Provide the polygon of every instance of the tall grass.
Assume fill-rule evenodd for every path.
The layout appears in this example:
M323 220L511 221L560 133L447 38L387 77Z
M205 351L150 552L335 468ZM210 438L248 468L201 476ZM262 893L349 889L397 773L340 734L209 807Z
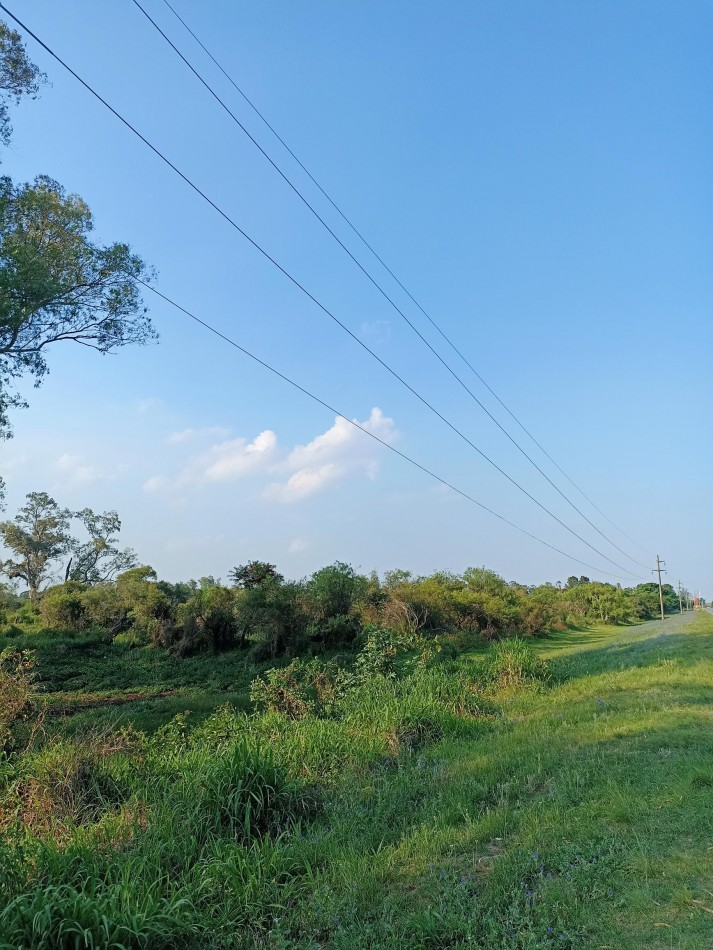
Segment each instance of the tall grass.
M704 949L713 944L705 875L713 873L710 839L710 745L703 730L712 664L713 618L682 619L629 632L583 642L546 666L526 644L498 643L481 654L433 663L404 662L399 675L363 674L336 701L297 718L277 709L249 716L226 706L197 726L180 716L153 736L131 731L56 741L6 761L0 770L0 948L205 948L211 950L399 948L480 947L484 950L652 946Z

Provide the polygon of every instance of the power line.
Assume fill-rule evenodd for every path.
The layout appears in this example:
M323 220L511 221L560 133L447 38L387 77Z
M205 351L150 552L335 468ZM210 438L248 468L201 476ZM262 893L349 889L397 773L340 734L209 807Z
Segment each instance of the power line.
M82 78L55 52L1 2L0 7L23 30L29 35L54 59L169 167L257 250L344 331L431 411L475 451L532 501L571 534L609 563L630 576L640 577L610 558L577 533L520 485L442 414L360 339L256 241L241 228L234 220L124 117L101 96L91 85Z
M133 280L157 296L183 314L304 395L351 425L408 463L471 503L540 544L573 561L598 573L611 577L619 577L584 561L562 550L533 534L494 510L485 505L466 492L460 489L430 469L377 435L355 420L350 418L311 391L280 371L198 316L147 282L134 277Z
M162 1L252 110L256 114L344 221L433 327L513 420L550 462L589 504L626 539L642 550L647 550L627 534L581 489L520 420L471 363L458 347L407 288L356 226L317 180L275 128L206 46L168 0ZM640 566L646 566L632 558Z
M629 554L604 533L557 485L488 409L450 365L423 335L391 297L344 243L294 183L272 158L208 82L178 48L138 0L131 0L137 8L226 113L241 130L302 202L397 313L470 397L540 474L570 506L578 514L606 541L627 558L645 570L649 567Z

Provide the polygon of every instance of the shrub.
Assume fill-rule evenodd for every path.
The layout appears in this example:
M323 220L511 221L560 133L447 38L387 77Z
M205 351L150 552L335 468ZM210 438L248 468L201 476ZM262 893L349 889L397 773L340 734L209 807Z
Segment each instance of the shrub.
M322 717L330 717L338 711L340 703L350 686L352 678L334 662L324 663L316 659L306 662L296 658L286 667L269 670L265 675L254 680L251 687L251 698L258 708L281 713L292 719L298 719L310 714Z
M38 702L34 671L34 654L30 651L21 651L8 647L0 651L0 753L9 754L27 745L34 731L39 727L42 717L41 707Z
M412 637L387 628L375 627L365 628L366 642L356 658L355 665L356 674L362 681L376 675L393 681L403 670L405 658L418 642Z
M234 609L235 599L232 590L219 586L201 588L185 603L179 606L177 612L176 639L177 652L182 656L204 650L211 650L217 653L234 647L238 637L238 624Z
M86 585L72 581L49 588L42 595L39 606L41 620L48 627L63 629L80 630L86 625L86 610L83 600L83 594L87 590Z
M530 645L519 637L500 641L491 647L485 662L484 672L487 679L492 683L500 687L512 687L535 681L546 681L549 676L546 664L538 658Z

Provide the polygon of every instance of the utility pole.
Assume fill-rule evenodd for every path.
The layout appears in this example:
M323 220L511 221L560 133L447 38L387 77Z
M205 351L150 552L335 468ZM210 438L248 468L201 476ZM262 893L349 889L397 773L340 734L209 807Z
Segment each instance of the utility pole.
M657 553L656 562L657 560L657 565L656 569L652 569L652 573L656 573L658 577L659 594L660 604L661 619L664 620L664 609L661 574L667 572L662 569L662 565L665 565L665 561L661 560Z
M681 583L679 579L678 584L678 593L680 613L682 614L683 612L682 597L682 592Z

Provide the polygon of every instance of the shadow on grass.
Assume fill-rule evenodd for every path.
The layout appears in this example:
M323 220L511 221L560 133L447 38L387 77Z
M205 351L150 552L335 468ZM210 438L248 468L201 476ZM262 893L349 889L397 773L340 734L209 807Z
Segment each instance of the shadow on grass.
M604 646L582 651L574 655L550 658L549 664L554 680L560 683L569 680L611 672L618 672L628 668L654 667L665 660L673 660L679 668L684 669L705 660L713 660L713 637L707 638L698 634L676 633L662 633L662 635L636 642L617 642Z

